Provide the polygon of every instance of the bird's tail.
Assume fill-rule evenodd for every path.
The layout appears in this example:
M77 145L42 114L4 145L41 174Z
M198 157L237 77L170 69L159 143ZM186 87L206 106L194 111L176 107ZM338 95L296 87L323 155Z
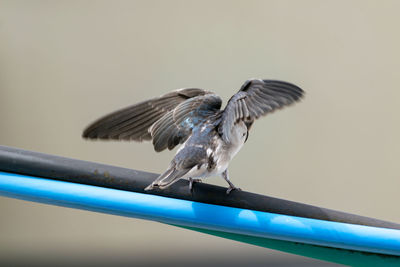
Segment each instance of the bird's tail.
M178 169L173 165L162 174L154 181L148 186L143 190L147 191L156 188L164 189L170 186L174 183L176 182L190 170L191 169Z

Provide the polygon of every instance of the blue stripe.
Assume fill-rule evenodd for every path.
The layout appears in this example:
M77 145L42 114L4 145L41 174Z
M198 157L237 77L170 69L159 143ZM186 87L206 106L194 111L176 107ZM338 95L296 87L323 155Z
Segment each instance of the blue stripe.
M400 256L400 230L373 227L326 221L263 212L201 203L152 195L99 187L52 180L8 173L0 172L0 195L51 204L138 218L158 221L166 223L212 230L297 242L324 246L395 255Z

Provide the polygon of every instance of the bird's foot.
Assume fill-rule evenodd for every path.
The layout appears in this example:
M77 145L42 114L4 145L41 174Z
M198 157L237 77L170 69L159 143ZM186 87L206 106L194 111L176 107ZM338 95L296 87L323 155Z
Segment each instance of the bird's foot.
M240 191L242 191L241 188L235 187L236 186L231 187L231 186L227 189L226 194L229 195L231 191L235 190Z
M193 183L203 182L202 181L200 178L189 178L189 191L192 192L193 192Z
M158 187L158 184L154 184L152 183L143 190L146 191L152 190L157 187Z

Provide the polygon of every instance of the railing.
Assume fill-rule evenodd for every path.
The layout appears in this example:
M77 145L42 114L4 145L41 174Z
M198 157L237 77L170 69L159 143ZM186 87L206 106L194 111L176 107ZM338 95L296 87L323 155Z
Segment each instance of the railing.
M309 205L236 190L227 196L225 188L201 183L195 184L193 192L188 191L188 181L181 180L166 190L146 191L142 190L158 176L150 173L66 158L7 147L0 147L0 195L50 204L157 221L209 234L291 253L354 266L400 266L400 225L393 223Z

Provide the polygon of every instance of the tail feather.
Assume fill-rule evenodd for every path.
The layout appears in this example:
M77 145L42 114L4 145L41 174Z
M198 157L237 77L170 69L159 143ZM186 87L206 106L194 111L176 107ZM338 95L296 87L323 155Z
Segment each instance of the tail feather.
M148 186L144 189L146 191L151 190L157 187L157 188L164 189L170 186L174 183L176 182L190 170L191 169L176 169L175 166L171 167L166 171L162 174L154 181Z

